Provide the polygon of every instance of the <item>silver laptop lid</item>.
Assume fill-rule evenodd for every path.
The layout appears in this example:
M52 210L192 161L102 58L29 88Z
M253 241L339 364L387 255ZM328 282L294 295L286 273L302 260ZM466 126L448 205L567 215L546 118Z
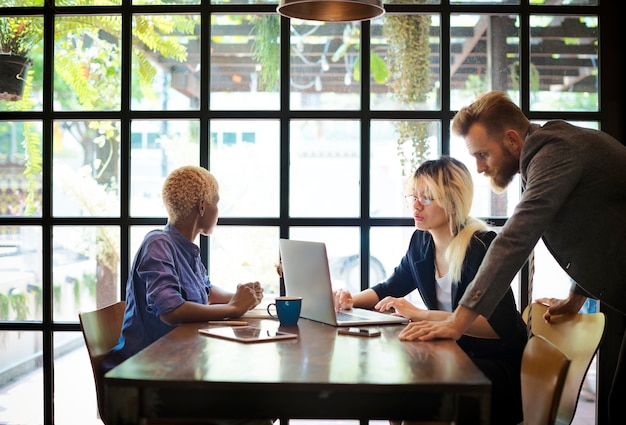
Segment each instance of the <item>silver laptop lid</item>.
M333 300L332 285L326 248L325 244L320 242L303 241L284 239L280 239L279 243L286 294L290 296L301 296L303 300L302 304L301 317L335 326L350 326L399 323L407 323L404 318L362 309L353 309L343 312L358 317L338 322Z

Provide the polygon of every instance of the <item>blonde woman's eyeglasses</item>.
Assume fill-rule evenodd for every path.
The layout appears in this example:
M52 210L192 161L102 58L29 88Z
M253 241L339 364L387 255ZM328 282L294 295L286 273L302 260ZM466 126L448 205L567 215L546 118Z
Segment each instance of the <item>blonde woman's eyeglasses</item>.
M404 198L408 205L411 206L417 201L421 204L425 206L431 205L432 201L436 200L435 198L427 197L429 196L414 195L410 194L412 195L405 195Z

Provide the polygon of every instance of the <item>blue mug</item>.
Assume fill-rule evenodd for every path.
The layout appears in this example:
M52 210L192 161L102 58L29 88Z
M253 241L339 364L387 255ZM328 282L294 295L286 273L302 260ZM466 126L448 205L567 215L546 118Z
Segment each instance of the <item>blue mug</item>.
M281 325L287 326L296 325L300 316L302 302L302 297L290 296L280 296L275 298L275 302L268 304L267 311L270 316L278 319ZM273 305L277 313L274 315L270 310Z

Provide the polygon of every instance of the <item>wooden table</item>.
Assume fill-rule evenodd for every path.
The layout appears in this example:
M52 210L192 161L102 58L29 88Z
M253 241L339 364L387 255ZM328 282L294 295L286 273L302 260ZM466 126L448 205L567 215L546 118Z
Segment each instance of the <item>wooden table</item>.
M281 424L288 422L288 418L331 419L390 419L455 420L457 424L489 424L491 383L470 360L454 341L402 342L397 337L404 325L381 326L382 336L373 338L337 335L337 328L303 319L296 325L279 329L299 334L298 339L247 344L201 335L196 331L201 327L207 327L208 323L194 323L182 325L105 375L105 400L107 416L116 424L138 424L142 418L281 418ZM277 328L278 322L258 319L250 322L263 327Z

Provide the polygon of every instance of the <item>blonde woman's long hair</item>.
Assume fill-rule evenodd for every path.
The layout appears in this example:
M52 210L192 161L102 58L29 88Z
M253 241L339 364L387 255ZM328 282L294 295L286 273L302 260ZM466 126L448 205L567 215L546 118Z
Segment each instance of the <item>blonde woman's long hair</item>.
M420 177L425 181L429 193L424 194L436 200L448 218L450 232L454 237L445 253L445 257L449 264L449 271L452 282L460 282L462 267L468 249L475 232L489 229L485 221L469 216L473 198L473 182L470 172L463 163L449 156L444 156L438 159L426 161L416 170L413 176L413 183Z

